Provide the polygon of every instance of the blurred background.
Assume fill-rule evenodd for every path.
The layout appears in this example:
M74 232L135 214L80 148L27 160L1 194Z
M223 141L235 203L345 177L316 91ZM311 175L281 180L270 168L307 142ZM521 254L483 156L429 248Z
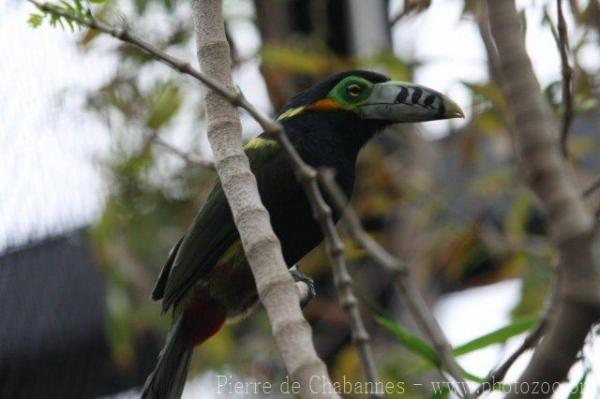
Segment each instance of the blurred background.
M63 398L134 397L154 364L170 322L148 295L170 248L185 231L216 178L215 173L194 160L212 158L206 139L200 85L179 75L135 49L90 31L27 26L33 5L19 0L0 1L0 334L0 398ZM224 8L234 67L234 80L247 99L272 116L287 98L331 73L354 68L374 69L397 79L418 82L448 94L466 111L465 120L398 126L376 138L362 153L353 203L369 233L407 263L454 346L459 345L504 326L542 315L557 260L546 235L545 223L531 194L524 188L512 149L508 117L493 60L493 46L480 2L473 0L224 0ZM600 171L600 4L594 0L565 1L574 77L575 116L570 143L571 167L582 190ZM426 383L436 376L427 364L373 320L379 315L414 331L414 325L395 289L392 277L373 263L347 239L346 251L363 314L370 330L381 377L387 381L406 381L409 387L402 397L429 397L432 390ZM281 381L286 379L265 313L261 309L247 320L227 327L195 352L185 398L261 397L257 395L216 394L217 375L225 375L236 381ZM361 374L345 315L339 307L325 256L319 247L300 262L299 267L317 281L317 296L305 310L320 355L328 365L334 379L360 380ZM113 25L126 27L173 55L196 63L189 2L173 0L112 0L93 7L96 16ZM552 0L519 0L526 43L545 96L558 121L562 111L560 59L555 39L556 7ZM585 380L584 398L600 398L600 345L592 334L569 379L554 397L567 397L575 383ZM466 370L481 377L510 354L523 337L512 334L499 342L458 358ZM261 133L258 125L242 112L245 139ZM513 381L527 362L528 354L508 374ZM587 199L591 208L599 209L600 193Z

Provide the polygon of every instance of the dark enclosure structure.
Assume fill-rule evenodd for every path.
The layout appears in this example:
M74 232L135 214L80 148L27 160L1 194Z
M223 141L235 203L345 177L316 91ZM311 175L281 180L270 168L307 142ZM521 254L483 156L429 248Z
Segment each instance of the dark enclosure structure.
M152 332L137 342L146 349L135 353L145 354L136 360L134 369L123 371L114 365L104 333L105 299L105 288L101 272L95 263L89 247L86 229L79 229L69 233L9 250L0 257L0 323L3 327L0 331L0 398L93 398L118 392L142 383L152 366L158 351L158 342Z

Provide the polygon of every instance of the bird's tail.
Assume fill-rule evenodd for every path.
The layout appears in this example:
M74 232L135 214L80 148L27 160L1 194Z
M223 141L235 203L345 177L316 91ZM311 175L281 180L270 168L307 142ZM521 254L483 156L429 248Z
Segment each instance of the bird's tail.
M148 377L145 384L141 398L144 399L179 399L182 394L193 348L186 336L183 330L183 314L175 320L167 338L167 343L159 355L157 364L155 368Z
M146 399L179 399L182 394L192 353L195 346L200 344L218 332L225 322L226 314L224 307L207 295L196 295L187 304L185 310L175 317L167 338L165 346L161 352L156 366L147 379L141 398Z

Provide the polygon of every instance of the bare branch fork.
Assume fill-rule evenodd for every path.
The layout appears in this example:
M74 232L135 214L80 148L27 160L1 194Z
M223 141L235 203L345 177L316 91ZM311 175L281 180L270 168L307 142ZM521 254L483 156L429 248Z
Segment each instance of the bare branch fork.
M364 229L357 215L349 204L347 199L336 183L334 177L334 172L330 169L320 169L319 174L319 179L335 206L343 215L343 222L347 231L356 243L368 252L370 257L383 268L397 275L397 282L400 292L419 328L429 339L440 357L442 364L446 370L456 381L464 397L471 397L466 381L462 376L462 370L452 354L451 346L424 299L411 280L410 271L404 263L389 253L370 236Z
M318 185L316 171L302 160L288 140L281 126L274 133L285 150L293 161L293 167L297 178L302 184L311 205L314 216L319 224L324 236L327 254L332 266L334 281L341 305L350 318L352 337L358 351L360 361L366 378L375 388L375 392L371 392L370 396L376 398L383 398L383 392L378 391L378 375L370 344L370 338L360 314L358 306L358 301L352 289L352 280L347 268L344 256L344 249L342 241L333 222L331 210L324 199Z
M594 224L593 217L584 205L568 171L557 142L559 135L545 103L520 33L520 20L513 0L488 1L491 32L497 46L500 63L499 69L504 78L501 87L512 115L515 129L514 139L516 151L523 166L526 181L536 195L547 218L551 238L560 253L559 278L560 289L544 339L536 348L533 358L520 379L520 383L547 383L552 386L563 381L576 358L592 325L600 320L600 259L593 249L594 239Z

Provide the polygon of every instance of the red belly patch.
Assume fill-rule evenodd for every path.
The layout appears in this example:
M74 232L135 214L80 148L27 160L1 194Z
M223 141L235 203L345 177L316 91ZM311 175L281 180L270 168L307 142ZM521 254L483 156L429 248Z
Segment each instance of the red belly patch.
M226 312L223 306L204 293L198 293L189 301L184 312L184 330L188 334L190 345L195 346L200 344L217 333L224 324L226 317Z

